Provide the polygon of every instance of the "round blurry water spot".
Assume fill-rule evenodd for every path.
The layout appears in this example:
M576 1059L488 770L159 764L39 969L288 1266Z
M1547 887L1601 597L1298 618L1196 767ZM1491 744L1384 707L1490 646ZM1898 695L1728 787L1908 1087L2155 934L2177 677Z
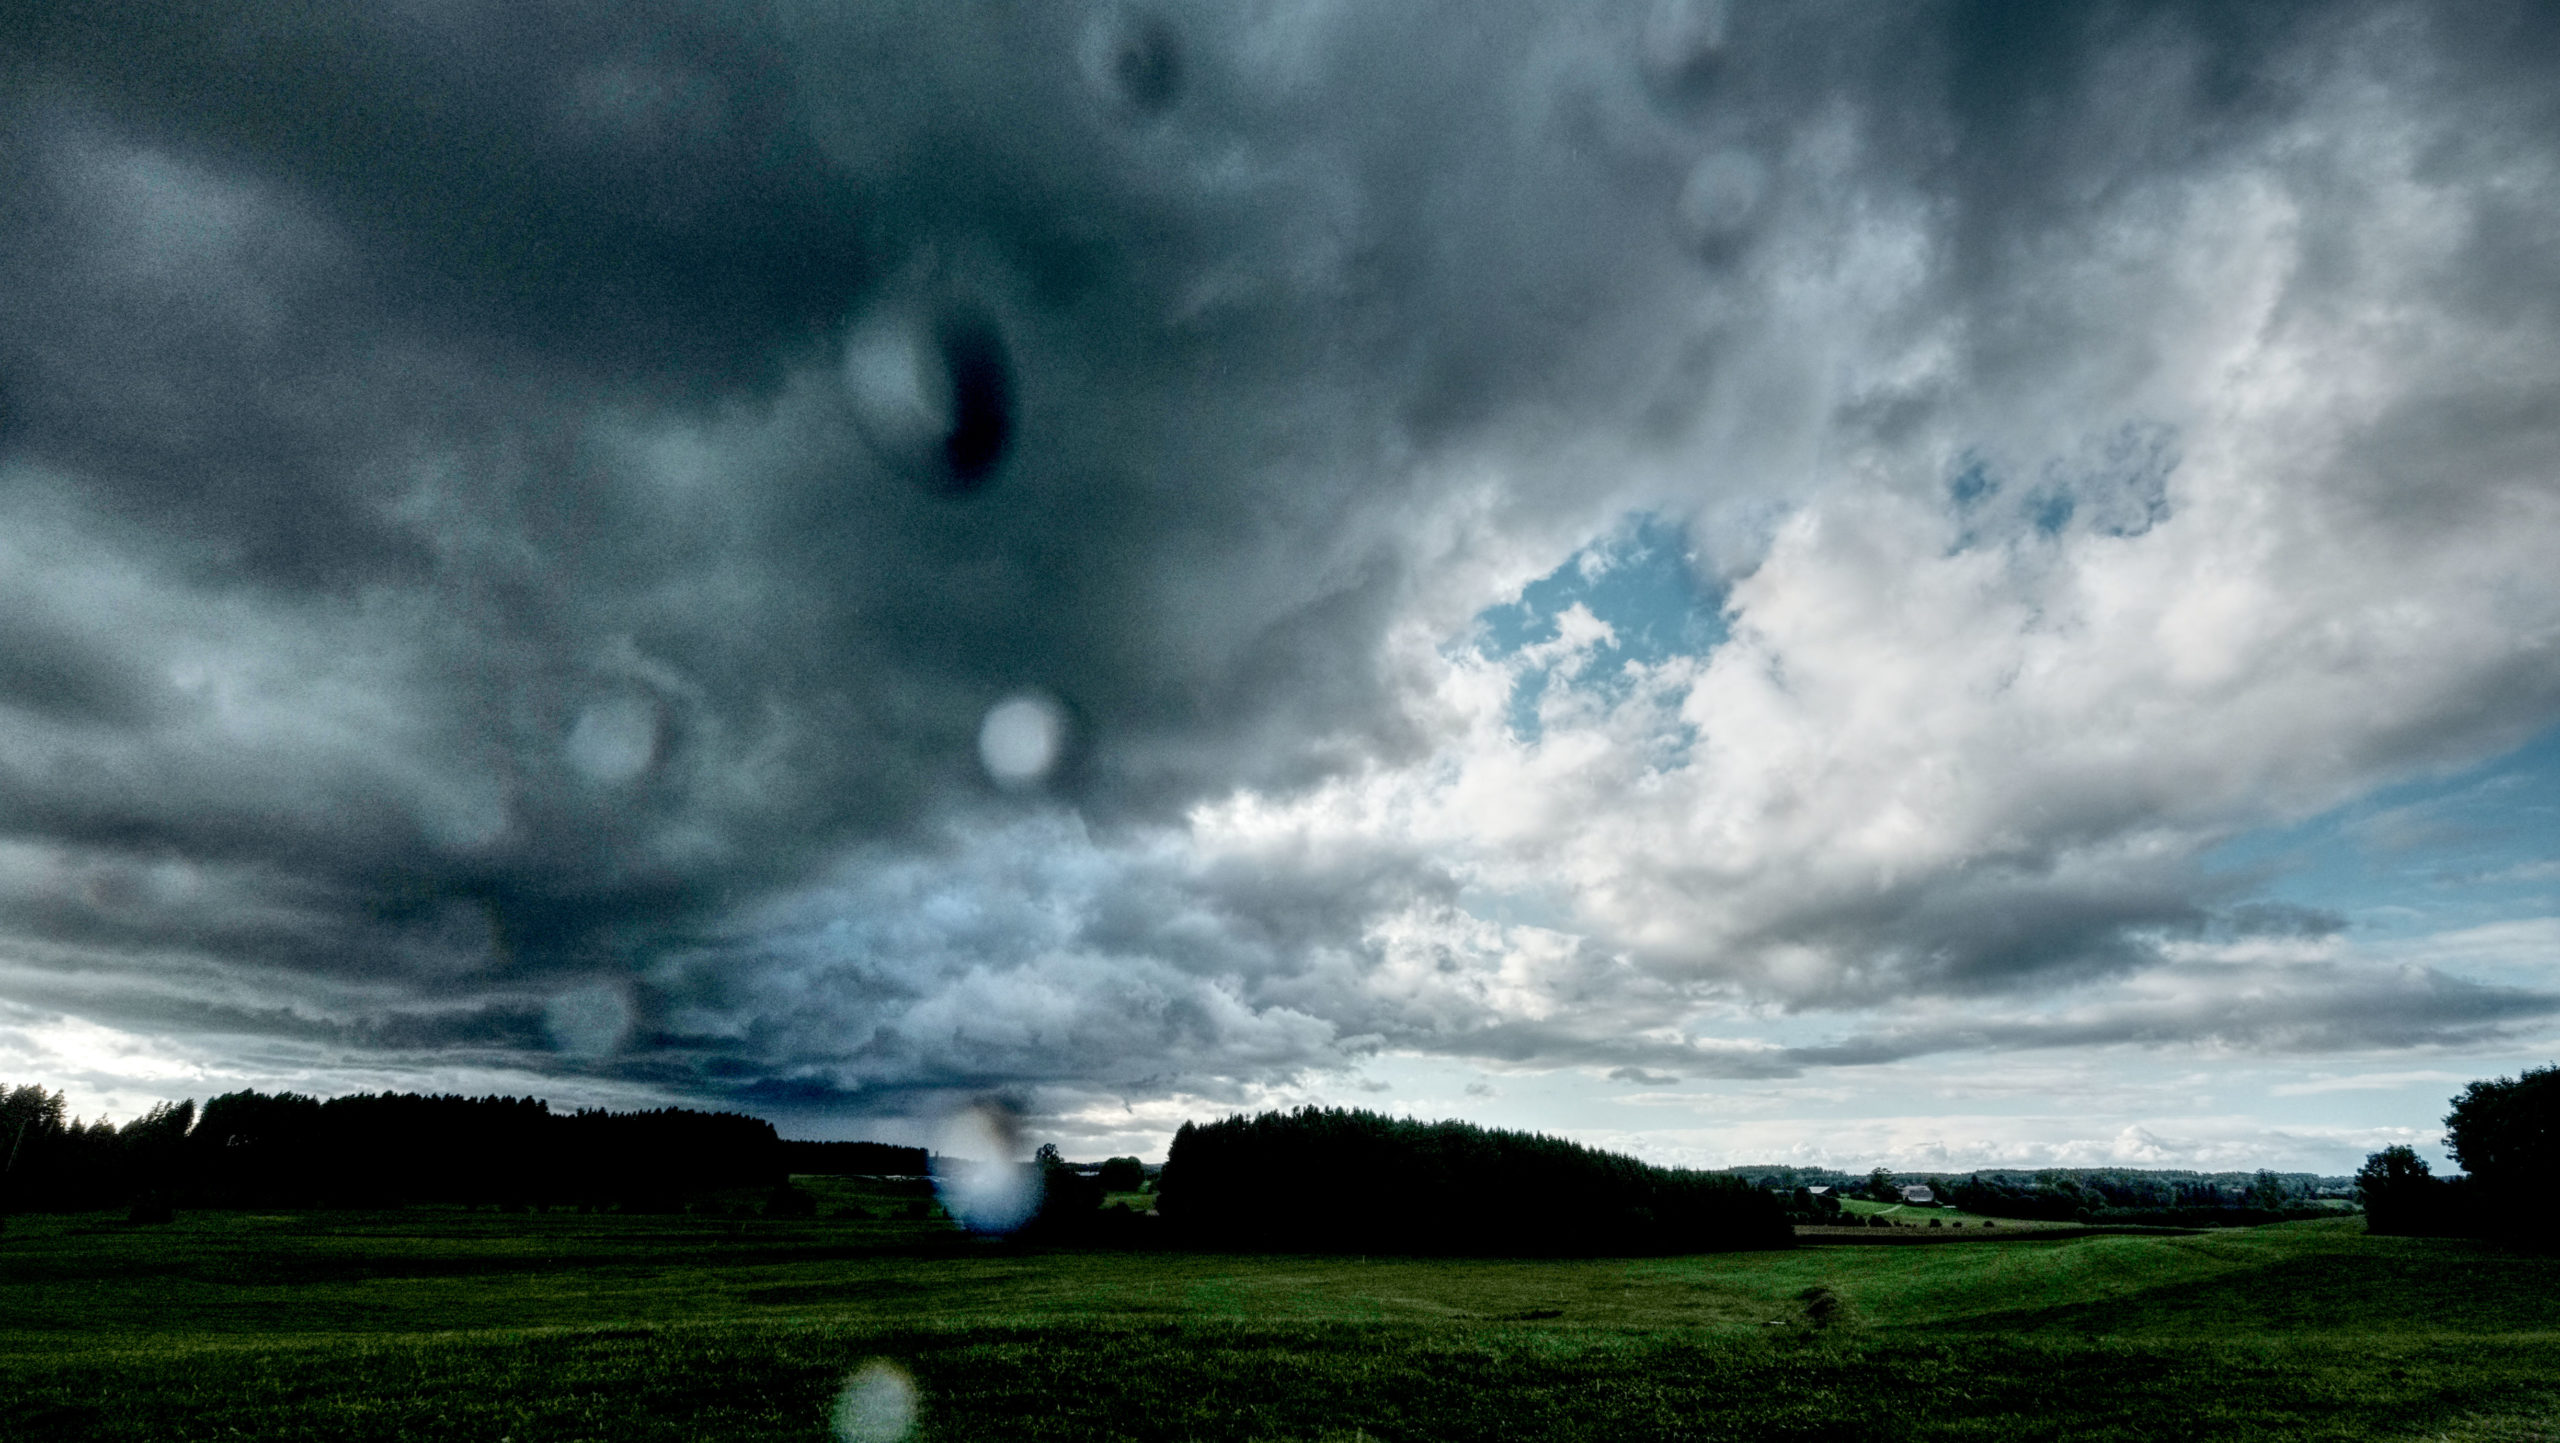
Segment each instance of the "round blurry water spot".
M545 1008L545 1026L558 1050L571 1056L593 1058L608 1056L621 1048L633 1022L631 1005L620 989L605 982L593 982L554 996Z
M1726 45L1728 15L1725 0L1655 0L1642 34L1643 68L1657 85L1675 93L1700 86L1712 72Z
M1001 336L983 319L955 318L945 323L939 335L942 364L951 401L947 424L942 439L942 489L956 493L972 491L986 483L1010 449L1014 424L1014 402L1010 363Z
M988 775L999 786L1014 789L1036 785L1052 772L1064 751L1068 732L1066 712L1054 699L1036 692L1023 692L1007 698L988 709L978 733L979 756Z
M1146 112L1160 111L1171 105L1179 93L1182 81L1180 39L1169 23L1160 17L1144 16L1132 20L1114 50L1112 68L1119 90L1134 107Z
M1725 150L1706 156L1691 171L1676 202L1676 216L1680 228L1692 244L1713 255L1736 245L1747 236L1758 220L1768 185L1767 169L1755 158L1741 151Z
M833 1414L835 1436L844 1443L897 1443L912 1436L918 1413L918 1392L906 1371L886 1360L873 1360L854 1373L838 1396Z
M588 781L601 785L619 785L637 778L655 764L660 750L660 724L656 705L645 697L625 695L595 701L581 711L563 743L563 753L570 766Z
M1087 33L1082 51L1089 80L1103 97L1135 117L1153 116L1170 108L1179 100L1185 84L1184 50L1180 32L1165 17L1137 7L1114 7L1097 16Z
M966 306L934 308L921 304L888 305L859 322L847 337L841 375L854 426L872 452L888 468L941 495L962 496L987 485L1012 448L1016 416L1012 360L994 320Z
M934 1185L945 1211L970 1231L985 1234L1006 1234L1018 1230L1037 1212L1042 1197L1039 1172L1019 1159L1021 1140L1014 1115L1000 1104L986 1103L964 1109L947 1120L934 1165Z
M914 470L925 463L951 428L954 405L951 382L928 326L912 315L893 311L867 318L848 339L842 372L854 419L866 442L886 461L900 470Z

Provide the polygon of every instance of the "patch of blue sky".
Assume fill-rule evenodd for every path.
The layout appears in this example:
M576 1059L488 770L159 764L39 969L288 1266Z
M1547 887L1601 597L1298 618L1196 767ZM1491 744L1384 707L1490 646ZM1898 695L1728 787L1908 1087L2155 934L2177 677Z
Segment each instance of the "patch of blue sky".
M2182 459L2177 429L2157 422L2129 421L2110 431L2089 434L2068 454L2053 456L2034 467L2006 468L1977 451L1961 453L1948 479L1947 492L1958 530L1950 552L2032 536L2050 542L2076 525L2098 535L2122 538L2142 535L2170 514L2169 482Z
M1518 601L1486 609L1477 617L1479 645L1487 657L1501 661L1558 636L1560 619L1578 604L1610 627L1614 639L1598 646L1581 682L1607 695L1622 694L1627 663L1656 664L1675 656L1701 656L1728 637L1725 589L1701 584L1686 531L1661 517L1645 513L1631 516L1611 534L1588 545L1549 574L1527 585ZM1552 679L1552 666L1526 669L1513 689L1510 720L1515 735L1532 742L1542 733L1538 705Z
M2217 874L2259 874L2271 899L2345 916L2355 935L2379 939L2411 937L2525 918L2560 915L2560 726L2514 751L2454 775L2394 785L2301 823L2245 834L2208 853L2205 864Z
M1579 933L1581 926L1569 906L1546 893L1534 891L1503 891L1470 884L1461 888L1457 901L1459 907L1477 918L1503 925L1533 926L1566 933Z

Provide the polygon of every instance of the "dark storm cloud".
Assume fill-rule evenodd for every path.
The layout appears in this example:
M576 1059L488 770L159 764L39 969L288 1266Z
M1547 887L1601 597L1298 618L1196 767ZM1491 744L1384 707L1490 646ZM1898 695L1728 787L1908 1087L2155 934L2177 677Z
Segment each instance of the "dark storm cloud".
M777 339L816 340L865 281L860 233L870 208L810 152L794 111L783 55L752 13L676 3L591 9L558 4L315 5L311 6L114 4L23 10L4 40L24 94L87 110L131 142L229 162L326 214L368 263L374 303L412 326L472 332L599 375L734 379L771 369Z
M1366 643L1399 595L1396 548L1355 526L1400 475L1378 452L1417 415L1492 408L1535 378L1524 328L1436 335L1428 314L1481 331L1485 306L1416 288L1591 289L1560 264L1598 243L1590 222L1523 239L1439 213L1361 214L1404 198L1335 161L1413 169L1463 157L1463 109L1502 112L1455 69L1381 94L1416 144L1360 151L1352 134L1232 199L1192 194L1202 143L1145 130L1186 104L1221 145L1292 138L1329 106L1325 91L1256 98L1159 15L992 5L773 17L678 5L602 18L573 7L101 7L20 12L6 37L11 189L1 366L21 509L50 515L57 586L112 554L144 616L88 638L28 621L0 657L0 683L86 775L20 758L8 798L13 828L108 868L161 852L274 867L365 921L455 896L492 909L520 966L648 949L647 932L796 871L813 848L882 831L968 784L968 730L997 690L1029 681L1065 694L1105 742L1093 803L1181 799L1237 775L1308 776L1391 735ZM186 613L208 599L310 651L373 650L381 663L343 681L379 706L314 753L286 733L343 719L300 715L210 738L206 704L154 693L191 647L239 647L241 667L304 667L238 635L188 636ZM902 474L839 399L838 351L866 305L912 313L954 394L937 477ZM1516 69L1533 36L1415 16L1489 65ZM1499 264L1459 277L1428 258L1453 238ZM257 676L280 710L330 705L289 682ZM220 925L189 917L178 932L223 950ZM964 506L935 491L999 488Z
M1923 382L1812 400L1848 344L1785 309L1874 217L1909 214L1944 244L1910 333L1952 310L1984 411L2036 384L2105 391L2120 351L2059 266L2091 208L2212 168L2297 113L2369 12L2199 6L1211 6L1001 3L625 6L322 3L18 7L0 26L0 706L0 915L50 1004L148 1029L308 1035L357 1051L461 1048L690 1086L818 1097L1100 1079L1134 1088L1221 1085L1384 1044L1460 1039L1492 1056L1579 1056L1562 1032L1491 1022L1495 1002L1401 982L1380 918L1453 905L1453 874L1396 849L1221 864L1110 851L1241 786L1281 796L1427 750L1389 634L1418 614L1458 624L1434 568L1483 538L1532 550L1657 496L1561 462L1596 434L1655 458L1709 446L1717 496L1685 503L1706 534L1727 495L1766 511L1828 427L1845 455L1916 433L1957 402ZM1822 924L1895 960L1881 985L1976 992L2135 965L2147 934L2203 927L2215 898L2166 873L2056 887L2033 855L1988 882L1893 896ZM2484 7L2394 21L2515 134L2550 108L2532 12ZM1044 804L998 795L978 773L980 718L1026 689L1059 700L1074 735ZM2166 512L2163 461L2045 479L2081 528L2135 536ZM2523 196L2475 244L2528 306L2551 261L2524 240L2548 208ZM1679 990L1589 949L1540 984L1650 1003ZM2373 467L2429 445L2444 411L2385 416ZM2530 455L2549 447L2514 397L2470 387ZM1064 841L1005 832L1046 803L1080 818Z

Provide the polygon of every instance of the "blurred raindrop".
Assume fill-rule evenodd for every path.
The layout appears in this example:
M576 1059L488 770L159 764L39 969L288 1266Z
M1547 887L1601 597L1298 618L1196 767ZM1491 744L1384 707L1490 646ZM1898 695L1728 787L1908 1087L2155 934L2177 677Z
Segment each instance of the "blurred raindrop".
M991 324L978 317L947 320L940 333L941 350L952 397L950 422L942 441L949 489L968 492L983 484L1003 459L1010 446L1014 417L1009 365L1001 338Z
M856 422L868 443L886 459L904 463L926 452L948 428L952 405L947 382L931 352L929 332L914 316L891 312L866 318L849 338L842 367Z
M485 775L463 775L422 795L415 804L420 828L433 845L456 852L475 852L494 845L505 836L512 820L507 798L497 781Z
M1647 18L1642 37L1642 63L1647 77L1664 92L1676 96L1690 96L1704 87L1724 53L1729 11L1725 0L1657 0Z
M545 1008L545 1025L556 1047L568 1056L598 1059L619 1051L634 1022L631 1005L621 988L599 980L554 996Z
M483 970L501 963L505 957L504 933L499 919L489 902L475 898L456 898L441 903L420 914L410 926L407 939L414 964L431 975L457 975Z
M1755 157L1737 150L1722 150L1706 156L1691 170L1675 204L1676 222L1689 241L1711 255L1721 255L1745 239L1758 221L1768 186L1767 170Z
M1183 83L1183 59L1180 36L1171 23L1158 15L1139 14L1123 18L1112 51L1110 66L1112 78L1120 95L1136 110L1152 114L1170 107L1178 97Z
M592 783L609 786L627 783L649 770L659 760L661 728L658 706L648 698L622 694L591 703L580 712L563 743L563 755L573 769Z
M842 375L858 431L885 464L934 490L954 495L975 491L989 480L1010 450L1015 419L1010 361L1002 337L990 319L958 310L934 320L912 308L892 305L858 323L847 340Z
M944 1125L942 1143L934 1160L934 1182L943 1207L963 1226L977 1233L1006 1234L1021 1228L1039 1208L1041 1184L1038 1172L1021 1159L1021 1135L1014 1112L1000 1103L983 1102L961 1110Z
M1068 739L1068 720L1064 709L1055 699L1038 692L1021 692L999 702L985 714L978 735L979 756L990 779L1009 790L1034 786L1048 776L1060 760Z
M832 1418L836 1437L846 1443L898 1443L912 1435L918 1414L918 1391L905 1370L886 1360L872 1360L852 1375L837 1398Z

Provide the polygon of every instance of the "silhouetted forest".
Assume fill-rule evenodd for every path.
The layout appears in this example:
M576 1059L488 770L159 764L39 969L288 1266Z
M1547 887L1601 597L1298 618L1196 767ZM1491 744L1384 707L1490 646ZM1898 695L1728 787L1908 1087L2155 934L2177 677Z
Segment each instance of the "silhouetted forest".
M786 1169L789 1173L840 1176L898 1176L921 1177L929 1174L929 1155L927 1149L864 1141L804 1141L786 1140L781 1144Z
M1508 1254L1629 1254L1788 1246L1793 1238L1778 1199L1730 1175L1663 1168L1552 1137L1445 1122L1393 1119L1365 1111L1309 1108L1181 1127L1158 1182L1158 1209L1181 1237L1215 1246L1342 1251Z
M780 1187L789 1172L925 1171L923 1150L854 1143L785 1143L767 1121L738 1114L685 1110L556 1112L536 1098L361 1094L324 1100L291 1093L234 1092L207 1101L164 1103L122 1126L70 1118L63 1095L29 1084L0 1092L0 1207L23 1212L130 1208L143 1219L180 1207L387 1206L424 1202L533 1206L582 1205L665 1211L704 1191L745 1186Z

